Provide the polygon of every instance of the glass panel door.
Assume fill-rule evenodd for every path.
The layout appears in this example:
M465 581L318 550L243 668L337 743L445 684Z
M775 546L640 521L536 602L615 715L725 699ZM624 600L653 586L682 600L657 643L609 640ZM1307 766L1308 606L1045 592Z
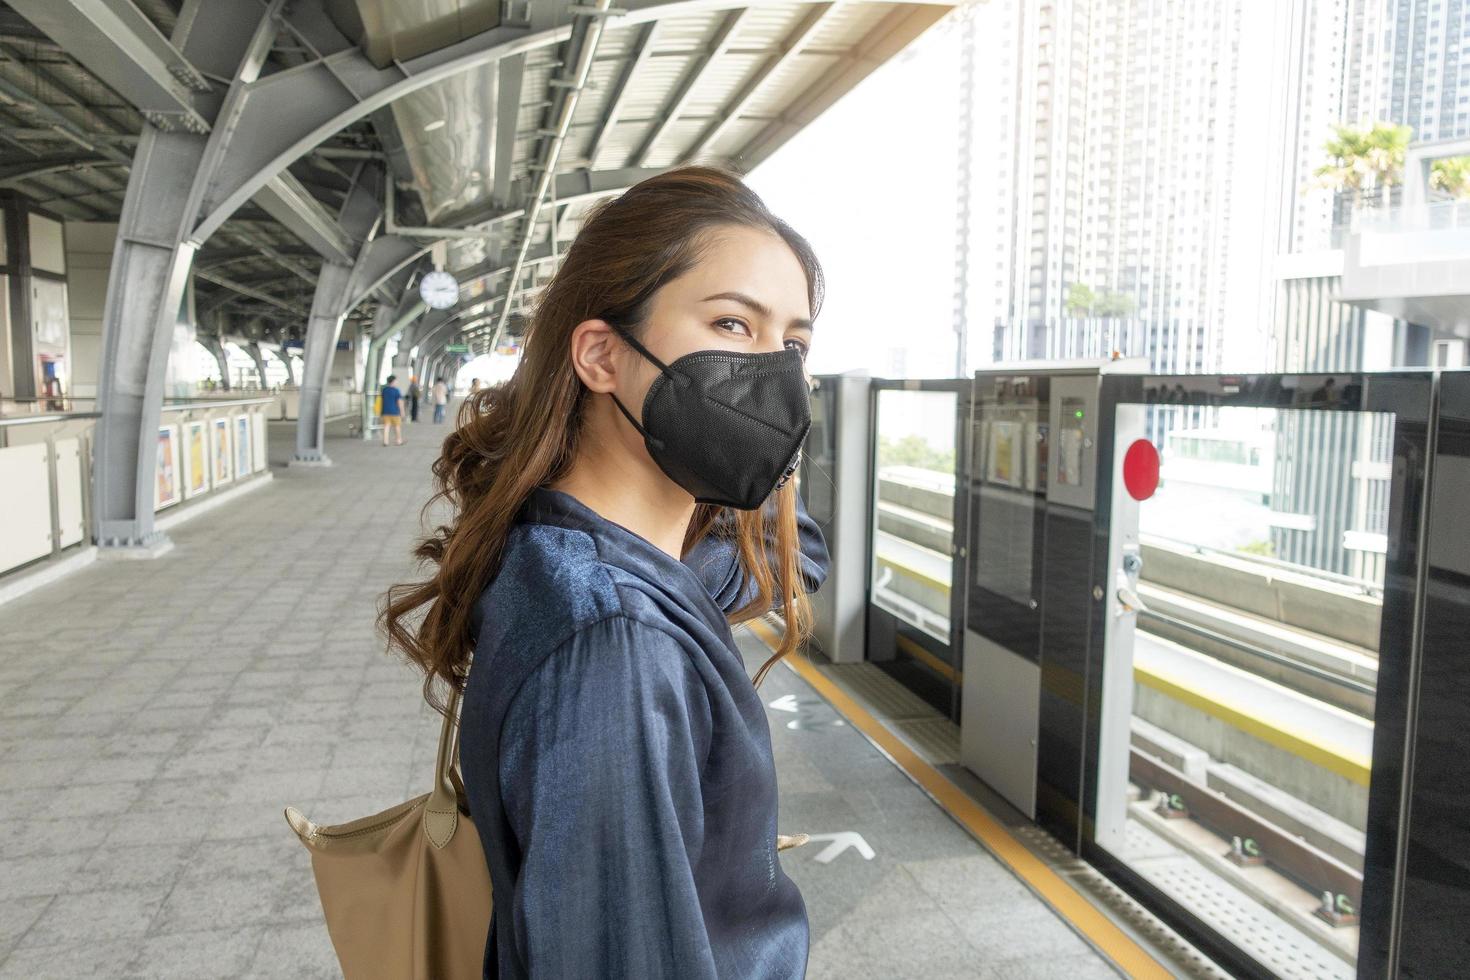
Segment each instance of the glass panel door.
M1336 379L1278 377L1263 405L1223 405L1178 392L1185 405L1118 404L1114 455L1110 528L1112 551L1101 602L1104 642L1092 844L1174 918L1193 922L1255 969L1283 977L1351 977L1357 974L1370 810L1379 674L1406 659L1408 638L1387 627L1385 574L1411 557L1418 513L1394 495L1423 458L1399 436L1395 414L1360 410L1371 404L1354 376ZM1158 490L1140 502L1131 498L1138 474L1123 474L1148 452L1128 452L1141 432L1160 458ZM1393 596L1393 609L1412 606L1412 592Z
M956 439L960 393L951 384L948 391L874 386L874 455L871 535L869 659L878 663L946 715L954 718L959 679L952 641L957 444Z

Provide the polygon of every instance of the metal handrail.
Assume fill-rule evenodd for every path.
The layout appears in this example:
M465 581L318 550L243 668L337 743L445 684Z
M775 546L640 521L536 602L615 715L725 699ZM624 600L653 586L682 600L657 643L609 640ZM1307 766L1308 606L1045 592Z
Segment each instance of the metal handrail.
M44 415L15 416L7 417L0 416L0 428L41 423L53 423L100 418L102 413L89 412L87 413L56 413Z
M176 402L166 399L163 408L170 411L205 410L217 408L272 404L276 401L276 397L260 397L248 399L230 399L180 400Z
M102 412L63 412L59 413L7 416L0 415L0 428L43 423L58 423L102 418ZM173 412L272 404L277 400L273 397L248 399L230 399L195 401L184 401L180 403L171 403L166 399L163 409Z

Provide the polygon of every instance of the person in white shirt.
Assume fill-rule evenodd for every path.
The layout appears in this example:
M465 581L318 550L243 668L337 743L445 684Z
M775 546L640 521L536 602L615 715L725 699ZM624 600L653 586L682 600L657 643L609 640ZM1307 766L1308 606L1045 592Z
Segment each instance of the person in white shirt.
M433 423L440 423L444 421L446 407L448 402L448 389L444 379L440 376L432 386L430 400L433 407Z

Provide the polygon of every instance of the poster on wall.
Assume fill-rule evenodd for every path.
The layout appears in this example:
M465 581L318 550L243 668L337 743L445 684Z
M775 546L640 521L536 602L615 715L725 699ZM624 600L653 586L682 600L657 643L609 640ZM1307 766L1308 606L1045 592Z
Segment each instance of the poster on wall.
M187 423L184 450L186 464L185 497L192 497L209 489L209 458L208 445L204 421L192 421Z
M215 487L230 482L232 478L232 461L230 441L230 420L226 418L212 419L214 469L213 470Z
M179 462L178 428L172 425L159 427L158 436L158 448L156 464L156 488L155 511L176 503L180 500L181 490Z
M262 410L250 416L254 421L254 460L256 460L256 470L266 469L266 417Z
M235 418L234 442L235 450L235 472L238 477L243 477L252 472L251 461L251 437L249 416L242 414Z
M1012 487L1022 487L1022 434L1020 421L998 420L991 425L987 471L989 482Z

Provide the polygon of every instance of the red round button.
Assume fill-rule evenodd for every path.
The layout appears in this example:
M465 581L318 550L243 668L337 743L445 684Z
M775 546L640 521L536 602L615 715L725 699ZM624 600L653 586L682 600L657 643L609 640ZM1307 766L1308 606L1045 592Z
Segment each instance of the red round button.
M1160 471L1160 461L1157 449L1148 439L1138 439L1127 448L1123 463L1123 478L1128 493L1135 499L1140 501L1145 500L1152 496L1158 487Z

